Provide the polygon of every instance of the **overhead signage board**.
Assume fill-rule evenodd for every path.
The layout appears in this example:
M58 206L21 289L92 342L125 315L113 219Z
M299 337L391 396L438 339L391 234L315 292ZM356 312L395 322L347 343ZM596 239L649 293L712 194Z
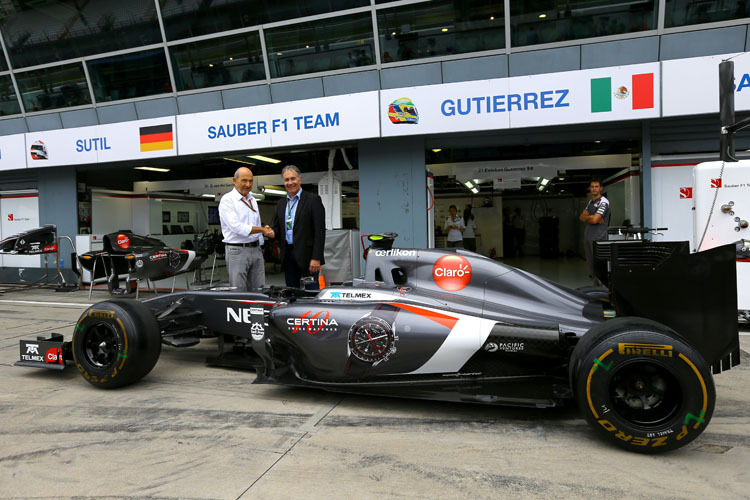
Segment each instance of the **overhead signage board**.
M177 155L177 140L175 132L175 116L168 117L78 128L25 133L25 151L26 163L29 168L84 164L130 160L148 159Z
M385 137L429 134L434 133L505 129L509 128L509 115L506 111L504 97L507 93L508 79L496 79L384 90L380 91L381 135Z
M663 116L680 116L713 113L719 113L719 64L724 60L733 58L734 66L735 109L739 111L750 110L750 53L736 53L732 54L673 60L662 62Z
M26 168L25 149L25 139L24 134L16 134L14 135L0 136L0 170L13 170Z
M660 79L659 62L635 65L487 80L385 90L381 90L381 133L382 137L528 127L650 118L660 117L659 83Z
M177 127L180 138L180 155L243 150L255 150L273 147L352 140L378 137L380 133L377 110L378 106L378 91L367 92L218 111L181 115L177 116Z

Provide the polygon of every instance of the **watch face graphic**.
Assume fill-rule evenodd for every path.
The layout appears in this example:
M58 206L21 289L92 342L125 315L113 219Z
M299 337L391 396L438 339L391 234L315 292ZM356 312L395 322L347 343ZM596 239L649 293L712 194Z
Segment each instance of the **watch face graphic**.
M376 363L384 360L396 350L395 341L397 338L390 324L386 321L380 318L371 316L367 316L354 323L349 331L348 340L348 344L349 350L352 355L360 360L370 363Z

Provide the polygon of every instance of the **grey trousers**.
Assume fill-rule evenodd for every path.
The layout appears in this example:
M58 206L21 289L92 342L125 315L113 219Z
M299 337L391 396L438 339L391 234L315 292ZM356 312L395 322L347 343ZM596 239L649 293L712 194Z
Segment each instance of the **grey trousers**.
M589 277L592 281L595 286L603 286L603 283L596 277L594 269L594 262L593 247L594 241L584 240L585 255L588 269Z
M226 263L231 287L237 287L237 291L257 291L265 285L265 275L264 262L261 246L253 247L243 247L226 245Z

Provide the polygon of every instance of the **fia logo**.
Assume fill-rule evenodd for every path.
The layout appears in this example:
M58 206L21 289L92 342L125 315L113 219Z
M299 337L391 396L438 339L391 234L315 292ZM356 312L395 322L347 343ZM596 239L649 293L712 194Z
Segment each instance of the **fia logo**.
M679 187L680 195L680 199L691 199L693 196L693 188L691 187L681 187L680 189Z
M722 186L722 179L720 178L716 178L718 179L711 179L711 188L721 188Z

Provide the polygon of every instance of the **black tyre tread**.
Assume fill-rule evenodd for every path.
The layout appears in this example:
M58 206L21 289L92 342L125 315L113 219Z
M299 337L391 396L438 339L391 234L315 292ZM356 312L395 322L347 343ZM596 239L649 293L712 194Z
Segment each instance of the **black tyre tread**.
M150 309L144 304L136 300L128 299L111 299L93 305L85 311L79 320L78 326L85 320L91 309L115 311L115 317L120 319L128 328L128 339L129 345L126 362L115 378L106 377L104 381L96 377L91 377L86 370L96 371L96 367L82 367L83 361L78 359L77 337L82 333L77 326L73 338L73 353L76 364L88 382L97 387L107 389L112 389L129 385L141 379L151 371L158 360L161 349L161 336L157 320Z

